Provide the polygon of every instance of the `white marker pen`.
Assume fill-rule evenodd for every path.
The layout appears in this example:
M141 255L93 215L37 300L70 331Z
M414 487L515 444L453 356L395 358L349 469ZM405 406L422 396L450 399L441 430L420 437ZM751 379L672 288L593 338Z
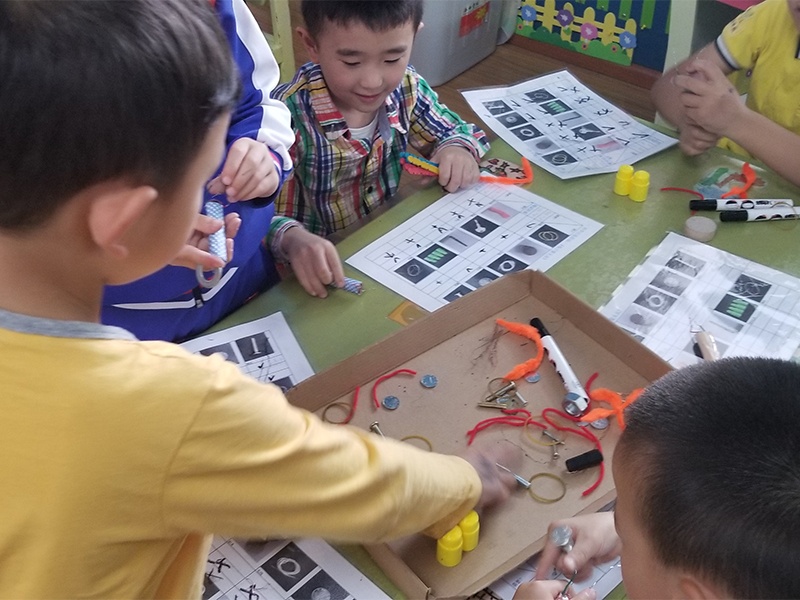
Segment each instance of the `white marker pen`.
M777 220L796 219L800 218L800 214L792 207L773 207L769 208L763 208L732 210L724 210L720 212L720 221L727 222L740 222L763 221Z
M533 318L529 324L537 329L542 339L542 344L548 355L549 359L562 381L567 392L562 403L564 410L572 416L577 417L582 415L588 410L589 400L588 395L555 341L539 318Z
M717 199L689 200L689 206L690 210L696 210L717 211L743 209L766 208L777 206L789 207L794 205L793 199L732 199Z

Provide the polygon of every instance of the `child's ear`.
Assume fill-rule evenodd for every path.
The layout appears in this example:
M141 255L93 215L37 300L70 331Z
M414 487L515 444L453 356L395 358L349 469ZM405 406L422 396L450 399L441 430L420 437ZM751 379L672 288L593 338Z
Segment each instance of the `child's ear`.
M130 231L143 216L158 196L157 190L150 186L128 187L124 186L120 188L101 192L92 201L89 212L88 223L91 237L96 246L109 253L116 258L125 258L128 254L128 248L127 237Z
M680 598L691 600L707 600L725 598L730 596L726 594L721 594L711 586L692 575L681 575L678 586L679 588Z
M315 63L319 63L319 54L316 42L313 37L308 31L308 30L302 27L297 27L296 31L309 55L310 60Z

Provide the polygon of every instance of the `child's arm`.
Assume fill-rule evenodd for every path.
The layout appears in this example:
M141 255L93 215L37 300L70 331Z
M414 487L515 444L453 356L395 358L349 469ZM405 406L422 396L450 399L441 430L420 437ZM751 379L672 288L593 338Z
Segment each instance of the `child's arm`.
M332 284L338 288L344 287L344 275L342 263L335 246L325 238L307 231L300 223L283 231L281 243L281 254L291 266L294 273L302 287L312 296L323 298L327 297L328 293L327 286Z
M688 120L717 135L729 138L793 184L800 186L800 136L748 107L742 102L736 89L725 77L723 72L713 63L703 60L698 60L688 66L687 75L676 76L676 86L682 87L681 102Z
M231 201L235 201L274 196L293 167L288 152L294 140L289 112L283 103L270 97L279 80L279 68L258 24L242 0L216 0L215 7L242 79L243 89L242 97L232 116L228 136L229 145L222 172L209 183L211 193L226 193Z
M651 90L651 97L654 104L660 114L678 129L680 137L679 145L682 151L690 156L697 155L716 145L721 136L704 128L701 124L690 118L682 101L685 88L678 83L692 71L692 66L697 58L706 60L715 65L724 75L733 71L723 59L713 43L705 47L677 66L669 70L656 82Z
M416 89L416 100L412 114L409 135L409 144L424 155L433 145L432 159L439 163L439 183L449 192L473 185L479 178L478 160L490 149L484 132L474 125L465 122L455 113L439 102L438 97L423 78L411 70L406 75L403 85Z
M473 450L464 458L433 453L356 428L324 424L318 417L288 404L279 388L259 382L240 373L236 366L219 357L190 357L199 367L187 373L186 365L168 361L196 386L197 406L184 434L177 440L166 472L163 494L163 524L170 531L219 531L235 536L311 536L340 541L377 542L426 529L431 536L441 536L477 504L488 505L508 497L516 484L512 476L490 465L515 462L508 452L520 453L511 445L494 445L484 451Z

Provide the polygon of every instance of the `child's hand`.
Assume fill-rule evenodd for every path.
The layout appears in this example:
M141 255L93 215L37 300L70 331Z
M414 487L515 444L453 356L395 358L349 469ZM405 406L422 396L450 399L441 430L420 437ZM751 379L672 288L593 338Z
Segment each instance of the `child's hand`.
M205 270L209 270L224 266L226 263L208 252L208 237L219 230L224 225L221 221L199 213L197 219L194 232L183 248L170 264L177 266L183 266L193 269L200 264ZM227 213L225 217L224 224L225 228L228 263L233 257L234 238L238 232L242 220L237 213Z
M562 591L564 590L565 582L558 580L549 580L543 581L535 580L531 580L520 585L514 595L512 600L560 600ZM595 600L596 596L596 591L590 587L573 596L570 596L571 600Z
M302 286L310 295L323 298L327 297L328 293L326 286L332 284L339 288L344 286L344 276L342 264L335 246L329 241L298 226L289 228L283 233L282 246L281 250L288 259L297 278Z
M576 580L580 581L589 578L593 564L606 562L621 554L621 544L615 528L613 512L602 512L583 515L553 522L549 526L547 540L538 561L536 579L545 579L554 567L560 572L570 575L577 570ZM550 539L550 531L559 526L568 526L572 531L574 546L570 552L564 553L561 548L555 546Z
M220 175L210 181L207 185L207 189L213 194L225 194L230 202L247 200L269 196L275 192L280 182L280 176L277 171L273 158L266 144L249 138L240 138L231 145L227 155Z
M511 473L498 467L498 463L513 471L521 460L521 454L518 448L510 444L502 444L483 447L471 446L463 456L476 470L482 482L482 494L476 506L476 510L489 507L504 502L517 487L517 482Z
M689 156L695 156L701 154L710 148L715 146L719 140L720 136L709 132L696 125L691 124L687 124L680 129L679 142L679 146L683 153Z
M439 173L438 180L447 192L454 192L460 189L467 188L478 182L480 175L479 166L472 154L466 149L453 145L446 147L435 153L434 160L439 164Z
M742 101L736 89L717 66L707 60L696 59L686 67L686 73L674 76L674 84L683 90L680 97L685 109L688 120L710 133L724 136L729 127L737 121L747 109Z

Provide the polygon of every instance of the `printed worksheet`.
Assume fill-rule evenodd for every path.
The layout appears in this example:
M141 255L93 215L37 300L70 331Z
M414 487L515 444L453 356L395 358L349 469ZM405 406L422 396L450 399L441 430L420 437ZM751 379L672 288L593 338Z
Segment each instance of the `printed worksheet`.
M545 271L601 229L601 224L534 194L514 186L485 183L445 196L349 258L346 262L382 284L427 310L432 311L506 274L530 268Z
M260 381L274 384L282 388L284 392L313 374L313 370L281 312L260 319L191 340L181 344L191 352L204 355L220 354L235 364L246 374Z
M467 600L512 600L516 591L521 584L530 581L535 577L537 569L536 564L538 556L530 559L517 568L502 577L483 590L472 596ZM593 566L588 579L580 582L574 582L570 587L570 594L574 595L588 588L594 588L598 598L603 599L622 582L620 558L611 561ZM549 574L548 579L559 579L566 585L568 579L562 574L554 571Z
M715 338L721 356L766 356L787 359L800 358L800 279L670 232L666 237L631 274L626 282L616 290L611 300L598 310L675 367L680 367L699 361L694 343L694 335L704 330Z
M390 600L387 595L326 543L320 540L272 541L255 540L239 541L215 537L208 557L202 599L207 600L353 600Z
M641 123L585 86L565 69L511 86L478 89L461 92L480 118L507 143L533 163L560 178L567 179L594 174L615 172L622 164L631 164L676 144L677 140Z

